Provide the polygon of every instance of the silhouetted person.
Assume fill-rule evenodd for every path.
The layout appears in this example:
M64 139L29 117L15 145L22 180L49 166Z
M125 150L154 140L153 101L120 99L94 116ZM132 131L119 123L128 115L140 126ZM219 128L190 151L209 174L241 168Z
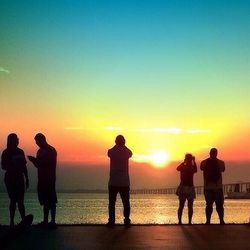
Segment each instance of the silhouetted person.
M26 163L27 163L25 158L24 151L18 147L19 140L16 134L12 133L7 136L7 148L3 151L1 159L2 170L3 169L6 171L4 179L10 201L9 209L10 215L10 226L13 227L14 225L14 219L16 207L16 203L17 203L21 218L24 220L25 216L24 198L25 184L27 189L29 186L29 182ZM23 182L25 177L26 183Z
M109 190L109 217L108 226L113 226L115 223L115 206L117 194L120 193L120 194L124 209L123 213L124 215L124 224L129 226L131 222L130 219L130 193L129 195L130 190L129 169L129 159L132 155L132 152L125 145L125 139L122 135L118 135L115 140L115 146L108 150L108 156L110 159L110 167Z
M56 208L57 198L55 186L56 182L56 173L57 153L54 147L48 144L44 135L39 132L35 137L35 141L39 148L36 158L32 156L28 156L29 159L34 165L38 170L38 186L37 184L38 198L40 203L43 207L43 212L44 216L43 221L38 226L45 227L56 228L56 224L55 220L56 214ZM51 214L51 221L49 224L48 222L49 210Z
M219 216L220 222L220 224L225 224L224 221L224 209L223 205L224 203L224 197L222 183L222 174L225 170L225 163L221 160L217 159L217 156L218 152L216 148L212 148L210 151L210 157L207 159L201 162L200 168L203 172L204 180L204 192L206 203L206 224L210 224L212 212L213 212L213 204L215 201L216 207L216 209Z
M177 214L178 214L178 223L182 225L182 215L185 202L187 199L188 205L188 220L190 225L192 223L193 209L193 203L196 196L193 181L193 176L197 171L197 166L195 161L195 157L194 157L190 154L186 154L185 157L184 162L183 162L177 167L177 171L180 171L180 184L177 190L177 194L179 198L179 206Z

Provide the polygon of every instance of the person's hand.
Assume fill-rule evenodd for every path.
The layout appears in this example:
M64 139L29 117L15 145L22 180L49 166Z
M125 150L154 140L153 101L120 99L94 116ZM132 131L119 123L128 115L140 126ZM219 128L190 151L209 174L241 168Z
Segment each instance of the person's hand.
M31 156L27 156L30 161L33 162L35 161L35 157Z
M29 179L26 179L26 191L29 187Z

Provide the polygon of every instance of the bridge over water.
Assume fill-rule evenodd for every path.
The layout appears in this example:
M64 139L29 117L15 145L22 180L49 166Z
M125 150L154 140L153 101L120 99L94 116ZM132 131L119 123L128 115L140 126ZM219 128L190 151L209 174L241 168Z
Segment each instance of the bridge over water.
M175 194L177 187L166 187L168 188L152 189L139 189L131 190L131 194ZM250 192L250 182L240 182L242 183L237 183L223 184L223 188L224 194L225 194L230 191L237 192ZM203 194L203 186L195 186L196 194Z

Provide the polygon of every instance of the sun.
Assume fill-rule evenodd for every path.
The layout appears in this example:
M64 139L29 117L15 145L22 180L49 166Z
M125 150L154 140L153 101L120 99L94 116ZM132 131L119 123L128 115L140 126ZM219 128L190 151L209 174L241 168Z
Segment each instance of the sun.
M165 153L167 152L156 150L154 151L152 151L152 153L150 157L151 161L156 165L160 165L165 164L168 158L167 154Z
M168 159L168 153L162 150L152 150L147 154L136 154L134 157L134 161L139 162L145 162L149 163L153 166L157 168L162 168L166 166L166 163Z

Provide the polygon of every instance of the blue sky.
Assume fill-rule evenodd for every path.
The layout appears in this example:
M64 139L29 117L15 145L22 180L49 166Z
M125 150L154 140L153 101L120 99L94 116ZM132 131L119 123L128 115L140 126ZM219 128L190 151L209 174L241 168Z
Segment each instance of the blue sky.
M0 104L3 108L2 114L6 117L1 135L5 136L10 131L16 129L15 124L29 124L26 133L37 130L44 120L49 121L41 127L49 134L51 128L58 130L68 127L83 127L92 128L109 126L130 128L169 128L202 129L214 131L210 140L205 137L202 141L194 139L197 148L212 143L223 140L227 145L232 137L248 138L247 128L250 123L249 107L250 77L250 18L249 13L250 1L136 1L9 1L1 0L0 19L1 52L0 63ZM95 136L105 137L105 144L115 134L105 135L99 132ZM135 138L140 135L132 134L134 146L139 143ZM182 138L181 145L186 145L187 138ZM226 146L225 151L234 150ZM245 138L240 144L246 145ZM164 136L165 141L172 139Z

